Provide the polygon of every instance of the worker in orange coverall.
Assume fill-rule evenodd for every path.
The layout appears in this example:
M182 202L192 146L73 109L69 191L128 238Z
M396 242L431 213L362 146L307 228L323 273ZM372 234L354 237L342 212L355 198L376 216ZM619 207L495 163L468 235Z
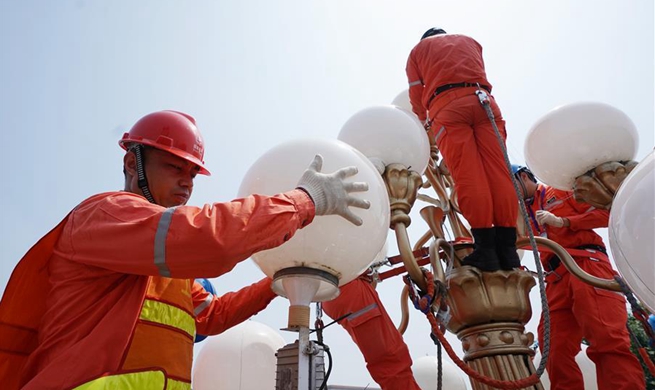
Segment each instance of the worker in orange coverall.
M338 322L344 327L358 347L365 358L370 375L383 390L421 390L416 382L411 369L412 363L408 349L401 335L394 325L381 302L377 293L366 276L362 276L339 288L342 292L336 299L323 303L323 308L326 314L335 319L349 315Z
M298 182L298 188L275 196L254 195L229 202L209 204L199 207L186 206L197 174L209 174L203 163L204 142L192 116L174 111L160 111L142 117L119 142L126 151L124 158L125 190L93 195L81 203L56 227L36 244L15 267L0 304L0 381L3 389L76 389L80 390L129 389L190 389L194 336L217 334L245 320L267 306L274 297L268 277L237 292L215 297L193 281L195 277L214 277L224 274L255 252L281 245L299 229L312 222L315 215L338 214L356 224L362 224L348 206L367 208L369 202L351 197L350 192L367 190L367 183L345 183L344 179L357 173L356 167L344 168L332 174L321 174L322 157L318 155Z
M454 181L460 210L470 225L474 241L474 251L463 260L462 264L476 267L483 271L510 270L521 265L515 246L516 236L517 199L501 146L492 124L476 93L479 90L486 94L504 145L506 135L505 124L498 106L491 95L492 85L487 81L482 54L482 47L473 39L465 35L447 34L443 29L433 28L426 32L410 53L406 68L409 84L409 94L413 111L429 130L429 135L440 150Z
M645 388L645 379L639 360L630 352L630 337L626 326L627 318L626 302L622 294L593 287L571 275L554 254L543 254L541 260L546 272L546 292L550 313L550 349L547 365L552 390L584 389L583 376L574 359L580 351L583 337L588 341L587 355L596 365L598 390L636 390ZM609 212L574 200L572 192L559 190L538 183L529 168L513 165L512 169L520 185L535 235L547 237L567 249L584 252L583 256L572 256L577 264L587 273L605 279L613 279L616 274L611 265L602 238L592 229L607 227ZM543 317L538 329L539 345L543 347L544 322Z

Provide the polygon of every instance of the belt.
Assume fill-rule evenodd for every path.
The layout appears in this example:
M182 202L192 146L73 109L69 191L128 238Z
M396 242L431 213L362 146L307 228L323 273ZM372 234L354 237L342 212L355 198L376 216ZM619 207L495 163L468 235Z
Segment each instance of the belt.
M491 87L484 85L476 83L460 82L462 83L454 83L442 85L435 89L435 90L429 101L430 102L438 95L446 91L454 88L475 87L479 87L486 90L487 92L491 93Z
M561 259L557 256L555 255L548 261L547 266L547 271L554 271L561 263ZM605 247L597 245L589 244L591 245L584 245L576 247L575 249L591 249L596 250L603 253L603 254L607 255L607 252Z

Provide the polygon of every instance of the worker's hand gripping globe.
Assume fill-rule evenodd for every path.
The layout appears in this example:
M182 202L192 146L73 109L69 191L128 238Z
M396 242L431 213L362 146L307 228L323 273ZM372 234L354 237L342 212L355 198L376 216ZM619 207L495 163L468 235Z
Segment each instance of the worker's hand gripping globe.
M338 140L318 139L305 139L285 143L273 148L258 159L245 175L239 190L239 197L254 194L273 195L296 187L299 179L318 153L323 157L321 172L328 174L345 167L356 166L358 172L345 181L368 183L368 192L351 192L352 196L370 201L370 209L350 207L350 211L363 221L360 227L338 215L317 216L310 225L300 230L288 241L279 247L257 253L251 257L261 270L274 280L272 288L278 294L294 300L301 300L295 304L306 305L312 301L326 301L338 296L338 287L354 279L369 266L385 243L389 226L389 201L384 182L372 163L356 149ZM279 277L286 269L307 269L302 279L310 283L288 283L296 277ZM332 275L326 279L320 275Z

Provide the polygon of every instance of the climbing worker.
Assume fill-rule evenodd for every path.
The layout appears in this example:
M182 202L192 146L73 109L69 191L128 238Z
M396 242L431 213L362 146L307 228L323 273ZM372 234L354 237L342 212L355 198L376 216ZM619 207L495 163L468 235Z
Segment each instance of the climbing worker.
M474 240L474 251L463 259L462 264L476 267L483 271L510 270L521 265L515 246L516 236L517 199L504 156L504 150L506 135L505 124L499 108L491 94L492 87L486 78L481 45L469 36L448 33L441 28L431 28L425 32L420 41L412 50L407 61L406 71L409 83L409 93L413 111L425 125L432 142L436 144L454 180L459 207L465 219L469 222ZM481 103L481 96L489 106L494 122ZM499 131L497 136L493 122Z
M349 334L358 347L366 362L369 373L382 390L420 390L419 386L415 380L411 369L412 361L407 347L384 307L368 276L363 275L340 288L340 294L336 299L323 303L324 312L334 319L342 319L338 322Z
M637 358L630 352L630 337L626 326L627 320L626 302L622 294L593 287L571 275L561 263L560 259L553 254L543 253L541 260L546 272L546 292L550 315L550 350L546 367L551 383L551 389L584 389L583 376L575 361L583 338L590 342L586 354L596 364L598 390L636 390L645 388L644 374ZM512 165L512 170L520 186L534 233L549 238L570 251L577 264L587 273L604 279L613 279L616 274L611 265L602 238L592 229L607 227L610 212L574 201L573 193L556 189L539 183L527 167ZM538 327L539 345L544 346L544 317Z
M294 189L274 196L253 195L242 199L196 207L186 205L192 193L195 175L209 173L203 161L204 142L193 117L177 111L159 111L142 117L118 142L126 152L123 159L125 182L124 191L101 193L86 199L71 211L61 223L32 247L15 268L0 302L0 381L3 389L45 390L74 389L190 389L194 336L217 334L245 320L264 308L274 297L268 277L236 292L214 297L192 280L197 277L216 277L226 273L255 252L281 245L297 231L312 222L315 215L337 214L357 224L362 224L348 206L368 208L369 202L351 197L350 192L368 190L367 183L347 183L343 181L357 172L355 167L344 168L332 174L321 174L322 157L317 155Z

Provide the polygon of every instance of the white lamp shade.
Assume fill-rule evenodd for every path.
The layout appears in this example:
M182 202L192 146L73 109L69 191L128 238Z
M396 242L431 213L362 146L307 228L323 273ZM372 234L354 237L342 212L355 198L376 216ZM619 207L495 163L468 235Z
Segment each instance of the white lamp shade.
M386 239L384 243L384 244L374 258L373 264L374 263L384 262L388 254L388 245L386 241Z
M607 104L595 102L580 102L557 107L538 120L529 131L524 146L524 155L528 167L542 182L553 187L564 190L572 190L575 178L603 163L610 161L630 160L635 158L638 145L638 134L634 124L624 112Z
M432 390L437 388L438 361L436 356L425 356L414 360L412 370L416 381L422 390ZM442 358L442 388L450 390L466 390L466 381L461 370L455 364L448 360Z
M210 337L204 342L203 346L194 362L192 383L195 390L252 390L271 389L275 388L276 362L275 352L286 344L278 332L261 323L253 321L247 321L234 327L219 335Z
M317 154L321 154L324 160L322 173L330 173L348 166L356 166L359 173L345 180L355 182L368 182L369 190L365 192L350 193L356 197L369 200L372 206L367 210L351 207L352 212L362 218L364 225L356 226L338 215L316 216L311 224L300 230L288 241L279 247L257 253L251 257L261 270L270 278L279 270L292 267L308 267L327 272L337 277L340 286L354 279L370 265L386 241L390 221L389 200L384 182L372 163L352 146L337 140L317 139L304 139L285 143L273 148L258 159L245 175L239 190L239 196L244 197L250 194L272 195L293 189L304 172ZM313 301L333 300L338 294L338 289L322 280ZM273 285L274 292L286 297L281 281L277 280Z
M418 119L414 113L411 104L409 96L409 90L405 89L396 96L393 100L391 104L403 109Z
M650 312L655 312L655 162L655 150L638 164L619 187L612 204L609 223L609 231L610 249L619 272L629 287Z
M581 347L581 351L576 355L575 360L583 375L584 385L584 390L597 390L596 368L594 363L587 357L586 352L587 346L583 344ZM547 369L540 378L545 390L549 390L551 387ZM540 351L537 351L533 361L535 368L539 366L541 359Z
M368 157L381 159L385 164L400 163L412 170L422 174L427 166L430 153L429 141L426 132L416 116L394 105L372 106L359 111L346 121L338 135L338 139L355 147Z

